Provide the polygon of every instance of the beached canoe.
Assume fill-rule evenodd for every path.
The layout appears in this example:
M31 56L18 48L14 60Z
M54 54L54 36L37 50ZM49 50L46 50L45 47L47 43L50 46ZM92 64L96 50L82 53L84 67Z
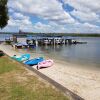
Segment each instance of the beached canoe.
M48 59L50 60L45 60L39 63L38 62L37 69L43 68L47 68L52 66L54 62L52 61L54 60Z
M24 61L29 60L30 56L30 54L24 54L20 56L18 56L14 55L12 58L20 62Z
M32 59L25 62L25 64L29 65L30 66L37 65L38 63L43 61L44 60L43 57L37 57L39 58Z

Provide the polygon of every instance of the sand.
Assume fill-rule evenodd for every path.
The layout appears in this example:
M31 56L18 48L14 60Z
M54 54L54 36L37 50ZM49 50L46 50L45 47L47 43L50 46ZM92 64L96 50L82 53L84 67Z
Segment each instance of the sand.
M79 67L83 65L80 65L78 66L74 64L68 63L67 62L65 63L62 61L58 61L54 59L53 58L54 62L54 65L51 67L43 69L37 70L51 78L57 82L61 84L65 87L72 91L73 92L77 94L86 100L100 100L100 70L94 69L96 70L86 68L85 66L85 68ZM1 44L0 46L0 50L2 50L10 56L13 56L14 54L18 55L22 54L20 53L12 48L12 47L7 45ZM40 55L38 54L37 54L33 57L37 56L36 57ZM35 68L34 66L33 68Z

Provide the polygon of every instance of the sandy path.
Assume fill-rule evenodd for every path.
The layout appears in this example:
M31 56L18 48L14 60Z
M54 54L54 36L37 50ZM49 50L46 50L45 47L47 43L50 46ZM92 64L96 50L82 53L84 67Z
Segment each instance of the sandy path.
M83 69L82 67L78 67L75 65L67 63L65 63L58 61L54 60L55 63L54 63L53 67L48 68L44 69L40 69L39 71L44 74L55 80L57 82L61 84L70 90L84 98L86 100L100 100L100 70L90 70L85 68ZM13 48L6 45L0 45L0 49L2 50L10 56L13 56L14 54L19 55L21 54L19 53L13 49ZM36 56L38 56L37 54Z

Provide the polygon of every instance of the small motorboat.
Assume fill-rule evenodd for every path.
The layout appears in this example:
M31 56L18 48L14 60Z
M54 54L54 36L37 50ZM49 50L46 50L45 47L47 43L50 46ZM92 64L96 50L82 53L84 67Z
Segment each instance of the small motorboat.
M25 42L21 42L22 46L22 48L28 48L30 46Z
M0 57L4 56L4 52L0 50Z
M14 46L13 47L18 49L22 49L23 45L22 43L16 43L12 45Z
M34 48L37 47L33 44L28 44L29 48Z
M20 62L24 61L29 60L30 56L30 54L24 54L20 56L18 56L14 55L12 58Z
M37 65L38 63L43 61L44 60L43 57L39 57L39 58L32 59L25 62L25 64L29 65L30 66Z
M5 43L9 45L10 43L11 45L12 39L11 41L11 37L7 36L5 38Z
M38 69L51 67L54 63L53 60L49 59L50 60L45 60L39 63L38 62L37 69Z

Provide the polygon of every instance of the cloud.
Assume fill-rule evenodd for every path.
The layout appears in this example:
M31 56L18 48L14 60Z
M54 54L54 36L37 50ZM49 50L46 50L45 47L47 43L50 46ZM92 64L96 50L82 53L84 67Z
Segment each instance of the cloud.
M87 11L100 12L99 10L100 8L100 0L63 0L63 1L66 5L68 3L69 4L78 10L85 11L86 12Z
M14 19L25 20L25 19L29 20L29 17L22 14L23 13L14 12L12 15L12 16Z
M8 22L8 26L3 30L5 31L9 31L7 30L13 31L17 31L20 29L22 29L24 31L42 32L65 32L67 33L72 32L84 33L91 32L93 33L100 32L100 5L100 1L98 0L77 0L24 0L9 0L8 5L9 9L9 13L10 19ZM34 20L34 16L38 18Z
M99 26L93 25L94 24L84 23L83 26L90 28L99 28Z
M11 26L16 26L27 25L25 26L29 25L32 25L32 23L29 18L28 16L25 16L19 13L14 13L11 17L10 15L10 20L8 21L8 25Z
M50 31L52 27L49 25L44 24L40 22L38 22L34 25L34 29L38 31L39 32L46 32Z
M33 31L33 25L31 21L30 22L30 17L28 16L23 15L22 13L14 12L10 15L10 21L9 19L7 27L4 28L4 32L5 31L15 32L14 31L18 32L19 30L20 29L24 31Z
M98 22L99 19L100 21L100 9L99 11L100 7L100 0L63 0L64 4L69 4L73 7L74 7L75 10L71 12L71 14L82 21L92 22L93 21Z
M86 13L88 12L77 11L75 10L71 12L72 15L76 17L80 20L84 22L85 21L86 22L90 22L95 21L95 22L99 20L99 15L95 14L97 13L91 12Z
M25 0L27 1L20 0L16 0L12 2L12 0L10 0L9 4L8 5L9 7L18 11L23 12L28 14L32 14L34 17L34 15L50 21L55 21L57 23L73 23L76 21L68 14L70 13L65 12L63 8L62 9L62 4L55 0L49 0L51 1L45 0Z

